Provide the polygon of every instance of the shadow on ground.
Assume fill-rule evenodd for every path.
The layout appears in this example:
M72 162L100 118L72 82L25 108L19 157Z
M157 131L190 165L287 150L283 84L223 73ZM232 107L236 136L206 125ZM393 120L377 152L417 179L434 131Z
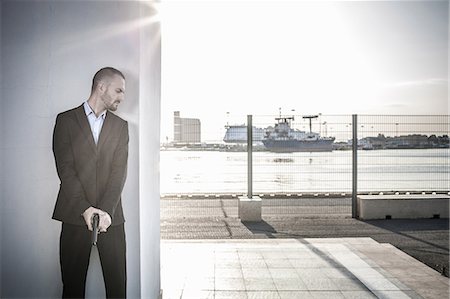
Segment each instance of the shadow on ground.
M388 242L431 267L448 277L449 275L449 219L416 219L412 220L406 219L395 219L393 220L367 220L363 222L383 230L390 231L392 235L388 234L379 237L381 242Z
M277 238L274 234L278 233L277 232L274 227L273 228L270 224L263 220L264 221L258 222L242 222L242 223L248 230L254 234L264 234L269 238Z

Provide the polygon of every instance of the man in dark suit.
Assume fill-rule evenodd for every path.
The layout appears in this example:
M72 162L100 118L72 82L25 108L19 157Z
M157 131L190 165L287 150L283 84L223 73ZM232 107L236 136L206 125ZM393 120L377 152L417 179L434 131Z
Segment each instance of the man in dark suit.
M113 113L124 98L125 86L125 77L119 70L109 67L101 69L94 75L90 98L80 106L57 115L53 138L53 149L57 170L61 183L52 219L62 221L60 241L60 259L63 287L63 298L83 298L85 294L85 285L91 248L92 220L94 213L99 214L99 232L97 245L101 262L107 298L126 298L126 249L124 227L124 219L121 201L121 193L126 179L128 151L128 123Z

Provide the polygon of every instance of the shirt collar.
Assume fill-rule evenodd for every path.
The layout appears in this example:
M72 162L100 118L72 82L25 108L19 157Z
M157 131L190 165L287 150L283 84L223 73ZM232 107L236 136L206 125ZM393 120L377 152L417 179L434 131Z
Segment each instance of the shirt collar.
M86 115L87 116L88 116L92 113L96 118L96 116L94 112L86 100L83 105ZM99 117L103 118L104 119L105 119L107 110L105 110Z

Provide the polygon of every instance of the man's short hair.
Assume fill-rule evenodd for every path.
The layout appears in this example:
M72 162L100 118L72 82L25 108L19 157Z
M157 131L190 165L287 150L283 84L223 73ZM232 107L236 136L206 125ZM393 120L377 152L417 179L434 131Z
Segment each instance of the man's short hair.
M94 91L95 89L99 83L100 82L108 78L112 78L115 75L122 77L125 81L125 76L118 70L112 67L105 67L96 72L96 73L93 78L91 91Z

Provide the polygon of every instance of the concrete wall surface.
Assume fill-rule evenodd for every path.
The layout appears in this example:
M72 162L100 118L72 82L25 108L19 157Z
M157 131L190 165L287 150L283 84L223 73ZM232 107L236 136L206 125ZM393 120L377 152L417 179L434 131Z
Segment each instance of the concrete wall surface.
M415 194L413 195L362 195L358 196L358 211L359 219L369 220L370 219L385 219L388 214L393 219L406 219L429 218L433 218L436 214L441 218L449 218L449 206L450 196L441 194L433 195L430 194L426 195Z
M117 67L126 76L126 94L116 113L128 121L130 135L128 169L128 175L123 194L123 204L126 221L128 298L157 298L160 289L159 264L159 172L160 52L159 22L154 21L158 11L151 2L111 1L2 1L0 5L1 19L1 111L0 115L1 183L1 256L0 298L56 298L61 296L62 286L59 264L59 236L62 224L51 219L59 185L51 146L54 123L58 113L79 105L89 97L92 78L97 70L105 66ZM93 249L87 284L87 298L105 297L102 273L97 251ZM140 161L140 156L146 155L147 161ZM139 182L147 184L144 190Z

